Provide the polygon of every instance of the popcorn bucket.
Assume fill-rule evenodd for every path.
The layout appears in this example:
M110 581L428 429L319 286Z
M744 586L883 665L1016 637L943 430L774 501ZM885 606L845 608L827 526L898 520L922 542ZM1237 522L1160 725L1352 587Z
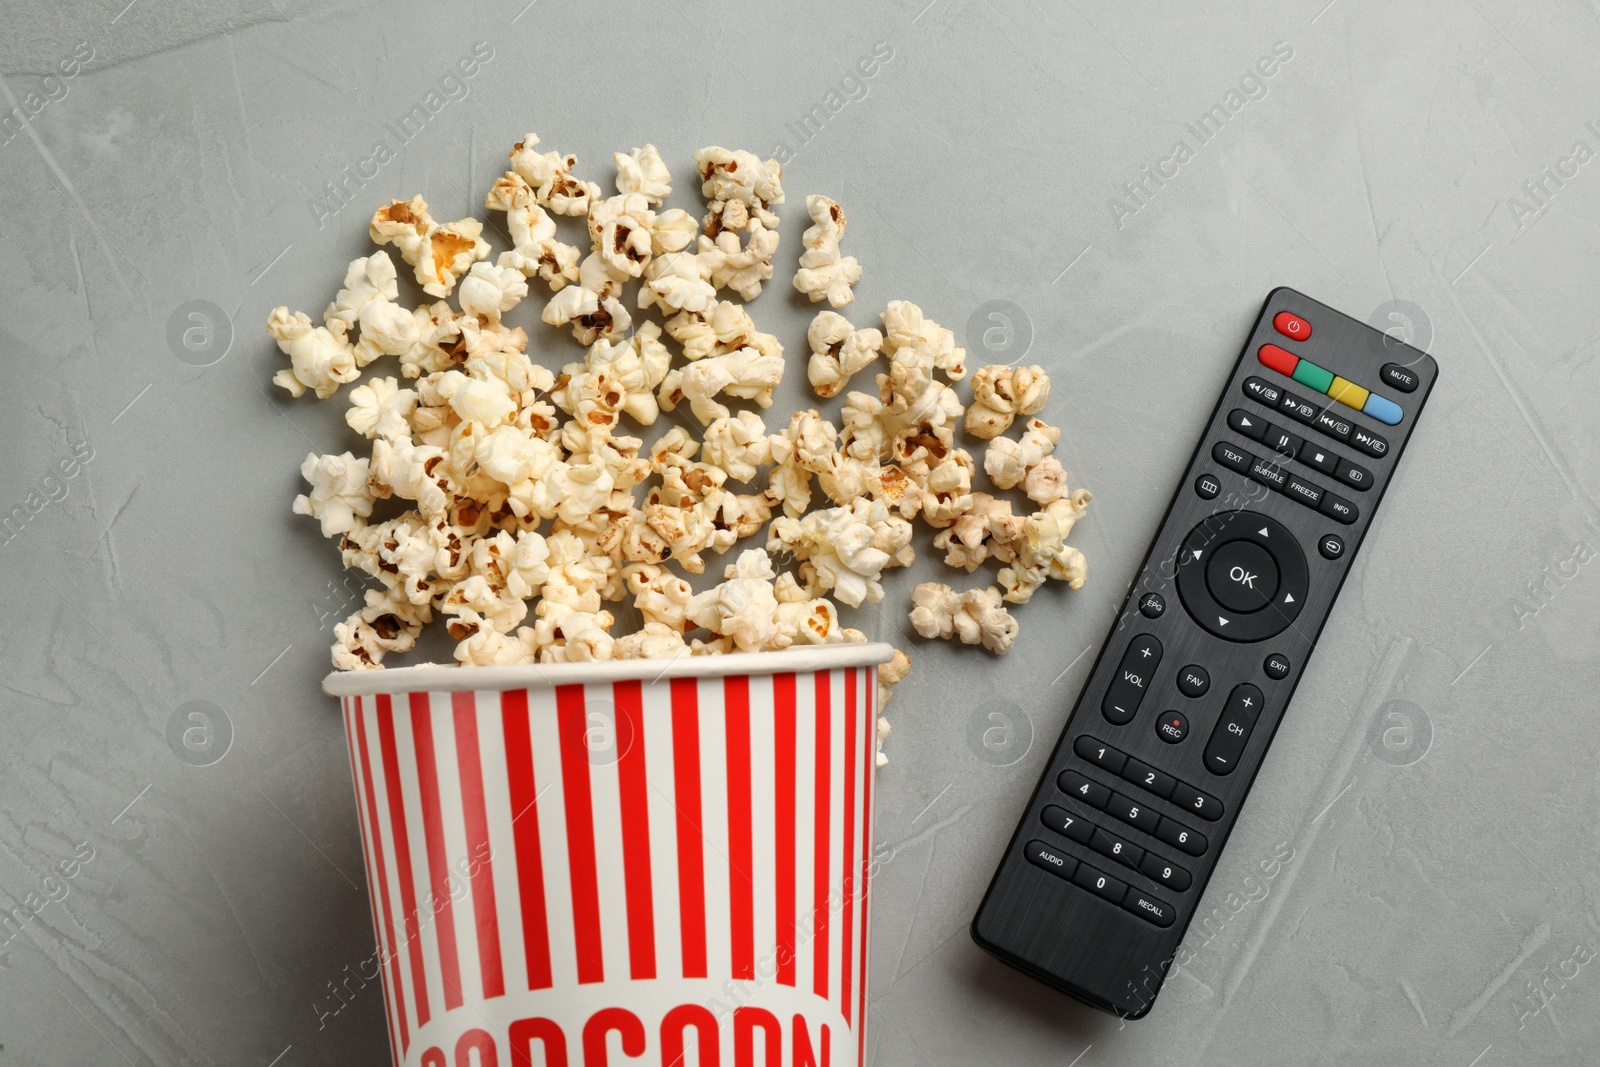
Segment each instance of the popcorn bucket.
M611 1063L849 1067L864 1055L876 669L893 651L885 644L855 644L655 661L334 673L323 682L326 693L342 698L394 1061L407 1067L599 1067Z

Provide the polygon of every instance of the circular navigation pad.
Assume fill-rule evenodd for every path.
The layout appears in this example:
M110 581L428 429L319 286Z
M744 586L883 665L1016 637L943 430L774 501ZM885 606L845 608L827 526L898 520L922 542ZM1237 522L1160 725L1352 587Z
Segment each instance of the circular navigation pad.
M1229 542L1213 551L1206 566L1206 585L1213 597L1226 608L1242 613L1253 612L1265 607L1272 601L1278 585L1279 573L1273 556L1257 544L1242 539Z
M1289 627L1302 609L1310 586L1307 562L1292 533L1279 522L1255 512L1237 511L1212 515L1196 526L1186 537L1178 551L1176 584L1185 608L1200 626L1214 635L1234 642L1253 642L1273 637Z

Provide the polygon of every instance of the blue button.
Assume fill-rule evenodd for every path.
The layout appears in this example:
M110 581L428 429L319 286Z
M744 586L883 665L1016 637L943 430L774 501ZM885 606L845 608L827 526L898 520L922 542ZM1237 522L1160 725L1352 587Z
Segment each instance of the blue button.
M1388 425L1397 425L1403 417L1403 411L1397 404L1376 394L1370 394L1367 399L1362 409L1363 413L1372 417Z

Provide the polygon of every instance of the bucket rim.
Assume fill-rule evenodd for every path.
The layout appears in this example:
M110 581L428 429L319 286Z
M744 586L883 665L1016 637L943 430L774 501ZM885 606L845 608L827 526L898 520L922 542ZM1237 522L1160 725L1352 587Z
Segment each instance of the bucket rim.
M325 694L340 698L415 692L473 692L552 688L566 685L638 680L648 682L677 677L715 677L733 675L762 675L875 665L890 661L896 650L885 642L793 646L782 650L705 655L681 655L665 659L632 659L595 662L485 666L417 666L354 671L332 671L322 681Z

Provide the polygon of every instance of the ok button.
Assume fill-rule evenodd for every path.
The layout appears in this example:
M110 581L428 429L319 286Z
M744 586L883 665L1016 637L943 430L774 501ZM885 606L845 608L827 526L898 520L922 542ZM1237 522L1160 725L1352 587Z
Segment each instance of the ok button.
M1213 552L1206 570L1207 587L1216 601L1229 610L1242 614L1257 611L1271 602L1278 588L1279 572L1275 559L1266 549L1251 541L1237 540L1223 545Z

